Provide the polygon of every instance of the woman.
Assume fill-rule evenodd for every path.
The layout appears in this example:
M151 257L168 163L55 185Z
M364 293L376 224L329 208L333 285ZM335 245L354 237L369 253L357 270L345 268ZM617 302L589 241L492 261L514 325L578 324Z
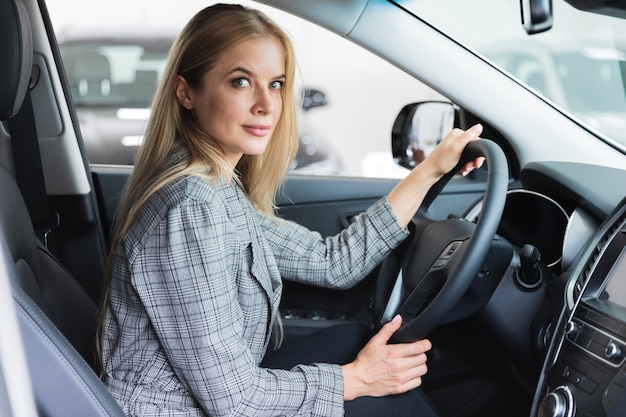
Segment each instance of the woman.
M385 343L402 322L397 318L386 325L347 364L311 363L287 370L261 367L278 313L283 278L334 288L347 288L357 283L407 236L406 226L416 211L429 187L455 165L464 146L482 132L479 125L466 132L455 130L444 139L439 147L386 197L377 202L340 235L326 239L294 223L279 219L273 214L273 199L295 155L297 140L294 92L295 62L292 46L286 34L262 13L236 5L215 5L198 12L183 30L173 45L162 82L155 96L150 121L122 202L113 236L100 338L104 381L129 416L208 416L341 415L366 398L383 397L400 408L408 407L418 415L435 415L416 389L426 371L426 352L431 348L428 340L396 345ZM467 171L481 162L475 161L466 166Z

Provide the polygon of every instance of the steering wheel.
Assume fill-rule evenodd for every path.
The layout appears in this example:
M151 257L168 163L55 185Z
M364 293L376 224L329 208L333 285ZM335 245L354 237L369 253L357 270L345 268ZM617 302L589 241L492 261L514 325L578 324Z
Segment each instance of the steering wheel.
M400 313L404 322L391 339L391 343L408 342L422 339L440 323L461 298L477 275L488 253L503 213L508 185L508 165L504 153L494 141L479 139L467 145L457 166L437 182L428 192L420 209L409 226L412 235L401 245L404 258L381 265L381 278L391 272L397 279L386 304L387 308L384 318ZM463 219L451 219L436 221L426 218L426 211L450 179L463 165L479 156L484 156L488 167L486 190L479 219L476 224Z

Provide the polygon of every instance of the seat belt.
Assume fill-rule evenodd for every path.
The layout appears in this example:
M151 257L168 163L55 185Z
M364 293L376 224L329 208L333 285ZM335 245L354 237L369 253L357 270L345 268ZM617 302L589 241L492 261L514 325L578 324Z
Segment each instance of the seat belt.
M15 166L16 180L24 199L30 215L33 226L38 237L47 248L56 255L55 246L53 244L51 232L59 226L59 214L51 211L45 184L38 139L30 91L28 90L21 107L17 114L8 121L10 131L14 162Z

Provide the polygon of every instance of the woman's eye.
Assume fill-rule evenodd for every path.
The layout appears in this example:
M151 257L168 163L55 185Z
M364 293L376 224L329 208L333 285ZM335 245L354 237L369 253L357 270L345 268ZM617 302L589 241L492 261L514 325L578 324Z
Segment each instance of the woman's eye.
M231 83L236 87L246 87L250 86L250 82L247 79L243 78L239 78L235 80Z
M279 90L283 88L284 84L284 82L282 81L274 81L270 84L270 88L272 89L276 89Z

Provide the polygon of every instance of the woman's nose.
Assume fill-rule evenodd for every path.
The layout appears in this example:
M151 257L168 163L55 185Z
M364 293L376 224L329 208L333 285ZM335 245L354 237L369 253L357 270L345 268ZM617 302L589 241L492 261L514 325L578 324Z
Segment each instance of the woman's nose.
M275 107L274 101L277 100L271 95L271 91L267 89L258 89L256 94L255 101L253 109L254 113L261 113L268 114L274 111Z

